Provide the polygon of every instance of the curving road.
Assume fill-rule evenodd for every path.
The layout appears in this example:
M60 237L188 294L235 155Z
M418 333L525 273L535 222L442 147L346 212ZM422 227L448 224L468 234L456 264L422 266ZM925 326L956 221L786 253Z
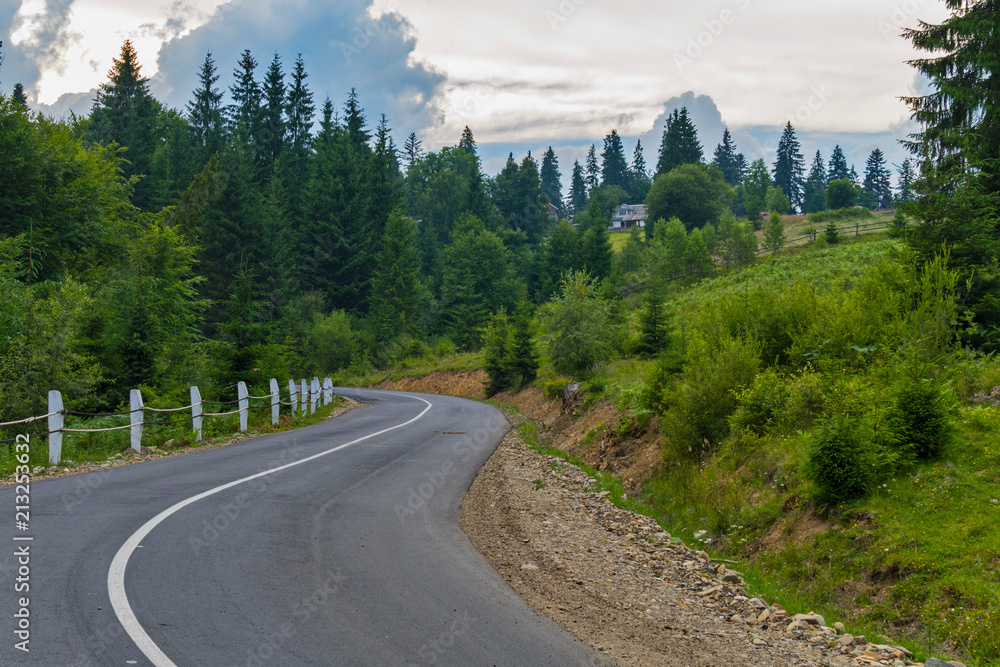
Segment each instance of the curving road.
M31 486L31 522L27 533L15 530L15 488L0 488L0 607L0 665L211 665L601 665L610 663L532 610L516 596L458 528L458 507L469 485L509 426L501 413L487 405L451 397L346 389L337 391L370 404L335 420L235 445L106 471L40 482ZM19 599L28 596L30 653L16 649ZM29 547L28 595L14 591L24 574L15 552ZM32 542L12 540L15 535L33 537Z

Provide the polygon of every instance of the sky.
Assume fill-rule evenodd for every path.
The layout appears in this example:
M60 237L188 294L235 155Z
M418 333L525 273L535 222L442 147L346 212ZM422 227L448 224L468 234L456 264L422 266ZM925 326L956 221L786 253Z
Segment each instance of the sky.
M263 71L277 53L287 73L301 54L318 103L328 95L339 107L355 87L372 126L384 112L399 146L410 132L416 132L426 151L457 143L464 125L473 129L487 173L497 173L510 152L518 159L530 150L536 157L552 145L565 178L593 142L600 152L603 137L616 128L630 153L640 137L648 164L654 165L665 116L677 106L688 106L709 159L726 126L747 158L771 160L784 124L792 121L808 164L818 149L827 160L834 145L840 144L861 172L869 151L879 146L896 165L906 156L897 141L915 129L900 98L926 88L905 61L919 56L899 33L921 21L938 23L948 16L941 0L842 0L820 3L785 0L507 0L503 3L460 0L0 0L0 33L5 59L0 70L0 91L7 92L17 81L25 85L32 107L59 118L71 111L86 114L124 39L132 39L154 94L169 106L184 110L197 84L197 72L209 51L218 65L222 88L228 88L241 51L250 49Z

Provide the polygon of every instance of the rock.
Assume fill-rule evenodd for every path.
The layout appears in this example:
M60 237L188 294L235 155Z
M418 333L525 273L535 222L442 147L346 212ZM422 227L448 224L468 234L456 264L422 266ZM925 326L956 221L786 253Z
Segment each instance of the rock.
M738 587L743 586L744 583L739 573L732 571L727 571L723 576L723 581Z
M597 498L607 498L612 494L608 491L602 491L597 494Z
M168 449L175 447L176 447L176 443L175 439L170 439L163 444L163 448Z
M845 628L844 624L840 622L836 622L833 627L839 633L843 633L845 632Z
M952 667L951 663L946 662L937 658L931 657L924 664L925 667Z
M770 609L764 609L758 616L758 622L763 622L769 619L771 615Z
M766 602L759 598L754 598L749 601L751 605L758 609L768 609L769 607Z
M707 552L703 551L700 551L695 555L703 561L710 564L711 563L711 559Z
M539 570L539 566L529 563L521 566L521 570L526 571L535 571Z
M568 403L572 398L575 393L579 391L581 385L578 381L565 385L563 392L563 399L564 403Z
M793 620L800 621L816 626L825 626L826 624L822 616L811 612L808 614L797 614L793 616Z
M42 466L35 466L32 471L34 475L42 472L44 471L44 467Z
M866 637L863 635L853 637L855 646L864 646L868 644Z
M746 622L740 614L734 614L728 619L734 623L740 625L746 624Z
M854 637L849 634L844 634L837 639L835 643L839 648L848 648L854 644Z
M800 620L794 620L786 626L785 631L787 633L800 635L806 632L813 626Z

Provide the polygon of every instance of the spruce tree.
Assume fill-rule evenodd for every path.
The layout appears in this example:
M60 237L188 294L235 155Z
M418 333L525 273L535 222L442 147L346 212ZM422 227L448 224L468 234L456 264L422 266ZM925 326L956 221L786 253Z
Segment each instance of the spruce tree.
M200 87L195 91L193 101L187 104L188 119L194 145L199 154L196 168L200 170L210 157L220 150L225 139L221 102L223 94L216 87L219 77L211 52L208 52L199 72Z
M804 187L803 206L803 213L816 213L824 210L825 206L825 193L827 182L827 177L823 159L820 151L817 151Z
M419 278L420 261L417 246L417 222L405 216L400 208L394 208L388 217L373 275L370 296L370 311L375 324L376 342L383 346L399 335L416 332L416 318L420 307L421 289Z
M585 163L586 182L588 193L598 187L600 170L597 158L595 145L593 143L589 149Z
M279 55L276 52L266 73L263 88L263 101L260 148L261 164L261 173L269 173L274 164L278 161L286 145L287 122L286 117L286 85Z
M827 171L827 185L831 182L837 180L850 179L850 172L845 154L841 147L837 145L832 152Z
M16 83L12 92L12 98L23 110L28 111L28 106L27 99L22 83Z
M534 344L534 335L530 305L526 300L522 300L516 307L513 319L513 332L510 357L508 365L514 376L518 378L521 387L534 382L541 363Z
M910 203L914 200L914 195L913 191L916 178L913 162L910 158L906 158L897 168L897 191L896 202L901 205L905 205Z
M789 199L790 205L789 213L794 213L801 208L803 200L804 178L804 158L800 151L800 146L793 127L789 120L779 141L776 160L772 169L774 184L781 189Z
M772 186L772 181L766 165L763 159L758 159L751 164L743 184L744 196L744 207L748 218L752 220L759 218L760 212L765 210L767 205L766 199L768 191Z
M157 145L157 119L161 106L149 93L148 78L142 77L137 54L130 40L125 40L119 58L113 59L113 67L108 73L109 81L100 85L92 110L88 135L89 140L100 142L116 142L120 145L128 147L128 161L121 164L123 174L126 178L149 174L152 157ZM135 186L133 202L139 208L148 209L153 194L153 184L147 179L142 179Z
M660 147L657 165L657 174L666 174L675 168L684 164L696 164L702 162L703 158L702 146L698 140L697 131L693 123L690 119L686 107L682 107L680 111L676 109L668 116Z
M224 109L229 133L237 143L253 153L258 170L258 180L263 179L260 171L263 142L262 91L256 79L256 69L258 64L249 50L243 50L240 60L234 72L234 82L229 89L232 103Z
M464 150L469 154L478 157L477 146L471 130L466 124L463 130L462 135L459 142L458 147Z
M369 143L371 135L367 128L363 109L360 104L356 90L352 87L344 108L344 122L350 142L359 156L367 156L370 151Z
M872 194L872 200L874 208L885 209L892 207L891 173L887 168L883 153L880 149L874 148L867 161L863 187Z
M549 146L543 156L540 174L542 188L550 203L558 209L562 209L562 192L561 175L558 165L558 160L551 146Z
M573 216L585 210L588 197L588 191L585 179L583 168L577 159L574 164L571 180L570 191L568 195L569 215Z
M614 129L604 138L604 147L602 153L601 186L617 186L624 189L628 183L628 167L621 138Z
M637 139L635 147L633 151L632 163L628 175L628 181L629 185L626 189L631 202L640 202L645 199L652 184L646 163L641 139Z
M742 181L737 151L729 130L725 127L724 131L722 141L716 148L714 153L713 162L722 172L727 183L733 186L739 185Z
M287 123L286 128L287 146L293 153L294 159L306 158L310 150L312 137L311 130L315 115L315 106L312 93L306 82L308 75L305 70L304 63L300 53L295 63L292 75L292 81L287 91L286 110Z
M404 143L403 150L403 157L406 163L407 173L410 170L414 163L424 155L422 148L422 143L417 137L416 132L411 132Z
M516 374L511 367L512 350L514 342L512 329L505 308L501 309L490 316L484 336L483 355L484 370L487 376L487 380L484 384L484 391L487 398L515 387L517 382Z

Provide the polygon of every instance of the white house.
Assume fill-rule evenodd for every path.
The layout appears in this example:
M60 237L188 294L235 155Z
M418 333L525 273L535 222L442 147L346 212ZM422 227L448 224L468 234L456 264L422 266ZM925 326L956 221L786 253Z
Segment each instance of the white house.
M609 229L612 230L622 230L637 226L641 228L645 226L647 215L646 206L643 204L621 204L614 212L611 219Z

